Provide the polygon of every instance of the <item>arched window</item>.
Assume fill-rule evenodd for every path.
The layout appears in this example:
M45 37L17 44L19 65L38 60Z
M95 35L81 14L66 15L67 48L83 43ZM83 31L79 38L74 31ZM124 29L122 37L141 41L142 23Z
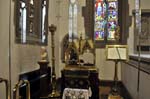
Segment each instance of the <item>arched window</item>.
M26 41L26 27L27 21L26 23L27 15L27 8L25 2L21 1L20 2L20 7L19 14L20 14L19 21L19 28L21 31L20 30L22 42L25 43Z
M48 27L48 5L49 0L15 0L16 10L15 20L16 26L16 39L15 37L16 43L28 44L32 44L47 45L47 41Z
M72 40L77 38L77 0L69 0L69 31L68 29L69 33L69 41L73 41Z
M46 32L46 27L47 29L46 24L47 18L46 20L46 15L47 11L46 13L47 9L46 11L47 2L48 1L44 0L42 2L41 15L42 13L41 17L42 15L41 20L41 35L42 41L41 39L42 43L46 42L47 39L45 38L47 37Z
M94 25L94 39L97 41L115 41L116 39L115 35L118 25L118 0L95 0L95 8L94 12L95 10L94 15L95 15L94 18L95 19L94 22L95 20Z

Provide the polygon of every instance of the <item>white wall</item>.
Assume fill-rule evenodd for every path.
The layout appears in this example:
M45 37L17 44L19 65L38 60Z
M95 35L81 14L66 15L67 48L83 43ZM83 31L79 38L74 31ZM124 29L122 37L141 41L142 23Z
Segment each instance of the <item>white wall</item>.
M129 33L127 34L129 34L127 42L129 49L129 54L132 54L134 51L134 17L132 17L132 19L131 23L132 23L130 27L129 28ZM129 15L132 16L132 10L135 9L135 4L134 0L128 0L129 4Z
M122 80L127 89L131 95L133 99L149 99L150 95L150 86L149 88L150 84L150 75L141 71L140 70L140 74L139 78L140 76L139 85L139 91L138 93L137 88L138 84L137 86L138 78L138 69L137 69L126 64L123 64L122 69Z
M16 44L15 41L15 23L13 22L17 21L13 19L15 19L14 9L15 11L14 6L15 8L15 2L11 0L11 27L10 26L11 36L10 34L11 40L10 38L11 42L11 91L17 82L18 82L19 74L35 70L39 68L39 64L38 66L37 62L40 58L40 46L36 45L29 45L23 44L25 45L20 44Z
M114 78L115 63L115 62L110 61L106 61L106 58L105 49L96 49L96 66L99 70L99 78L103 80L113 80ZM118 79L121 80L121 67L119 62L118 65Z
M128 65L124 64L122 66L121 75L122 81L126 87L133 98L134 99L149 99L150 95L149 84L150 82L150 76L147 74L143 72L140 72L140 82L139 89L139 93L138 95L137 88L137 78L138 78L137 76L138 70ZM133 54L134 52L134 16L133 18L132 14L132 10L135 9L135 0L128 0L129 4L129 13L131 17L132 15L132 24L131 25L129 29L129 35L128 42L129 50L129 54ZM150 5L149 7L150 1L148 0L141 0L141 9L150 9Z
M122 81L123 83L126 87L129 92L133 98L134 99L138 99L137 88L138 73L138 70L132 67L125 64L123 64L122 67ZM144 97L143 99L145 99Z
M8 50L9 45L9 1L7 0L0 0L0 77L7 79L9 79L9 48ZM6 99L5 94L6 94L5 91L5 87L4 83L0 83L0 96L2 99ZM7 4L8 6L6 6Z

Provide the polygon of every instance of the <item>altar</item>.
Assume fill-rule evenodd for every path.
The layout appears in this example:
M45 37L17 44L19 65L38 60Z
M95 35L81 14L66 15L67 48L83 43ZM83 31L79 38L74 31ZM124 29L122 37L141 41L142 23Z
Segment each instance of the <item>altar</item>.
M75 66L75 65L70 66L71 65L67 66L61 71L62 83L61 87L62 86L61 92L63 92L65 88L71 88L86 89L91 90L91 97L88 98L91 99L99 99L99 86L98 71L96 67L94 66L77 66L79 65Z
M82 39L82 34L79 39L76 40L72 40L72 42L68 42L67 46L63 52L65 57L65 65L66 65L61 71L61 81L62 79L61 91L62 93L60 94L64 95L65 89L68 88L74 90L87 90L91 91L91 95L86 99L99 99L99 85L98 70L95 65L95 50L94 43L92 39ZM78 93L80 92L75 92Z

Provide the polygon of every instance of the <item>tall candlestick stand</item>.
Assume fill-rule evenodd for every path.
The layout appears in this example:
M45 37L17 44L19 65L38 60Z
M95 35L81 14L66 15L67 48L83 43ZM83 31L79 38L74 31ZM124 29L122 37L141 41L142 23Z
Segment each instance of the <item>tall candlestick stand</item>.
M56 80L55 67L55 57L54 53L55 55L54 48L55 48L54 41L54 34L56 30L56 26L53 25L53 23L50 27L49 25L49 30L51 33L51 42L52 54L51 52L52 56L52 92L47 96L50 98L56 99L60 97L60 93L56 90Z
M119 60L114 60L115 64L115 68L114 79L114 85L112 87L111 92L108 97L108 99L122 99L121 95L120 94L120 90L118 84L118 64Z

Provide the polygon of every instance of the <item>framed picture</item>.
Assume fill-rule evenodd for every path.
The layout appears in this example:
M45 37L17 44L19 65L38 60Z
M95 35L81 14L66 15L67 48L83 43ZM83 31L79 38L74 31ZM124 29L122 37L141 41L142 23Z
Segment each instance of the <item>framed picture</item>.
M128 60L128 49L127 45L106 45L106 59L109 60L119 60L124 61Z
M16 7L16 18L15 16L16 24L16 37L15 39L16 43L27 44L34 44L47 45L48 26L48 0L17 0L15 1Z
M136 11L134 10L132 11L134 19L134 49L135 53L139 53L138 52L140 48L141 53L144 54L150 54L150 27L149 29L150 25L150 9L141 9L141 33L138 33L138 30L136 28L136 17L135 15Z

